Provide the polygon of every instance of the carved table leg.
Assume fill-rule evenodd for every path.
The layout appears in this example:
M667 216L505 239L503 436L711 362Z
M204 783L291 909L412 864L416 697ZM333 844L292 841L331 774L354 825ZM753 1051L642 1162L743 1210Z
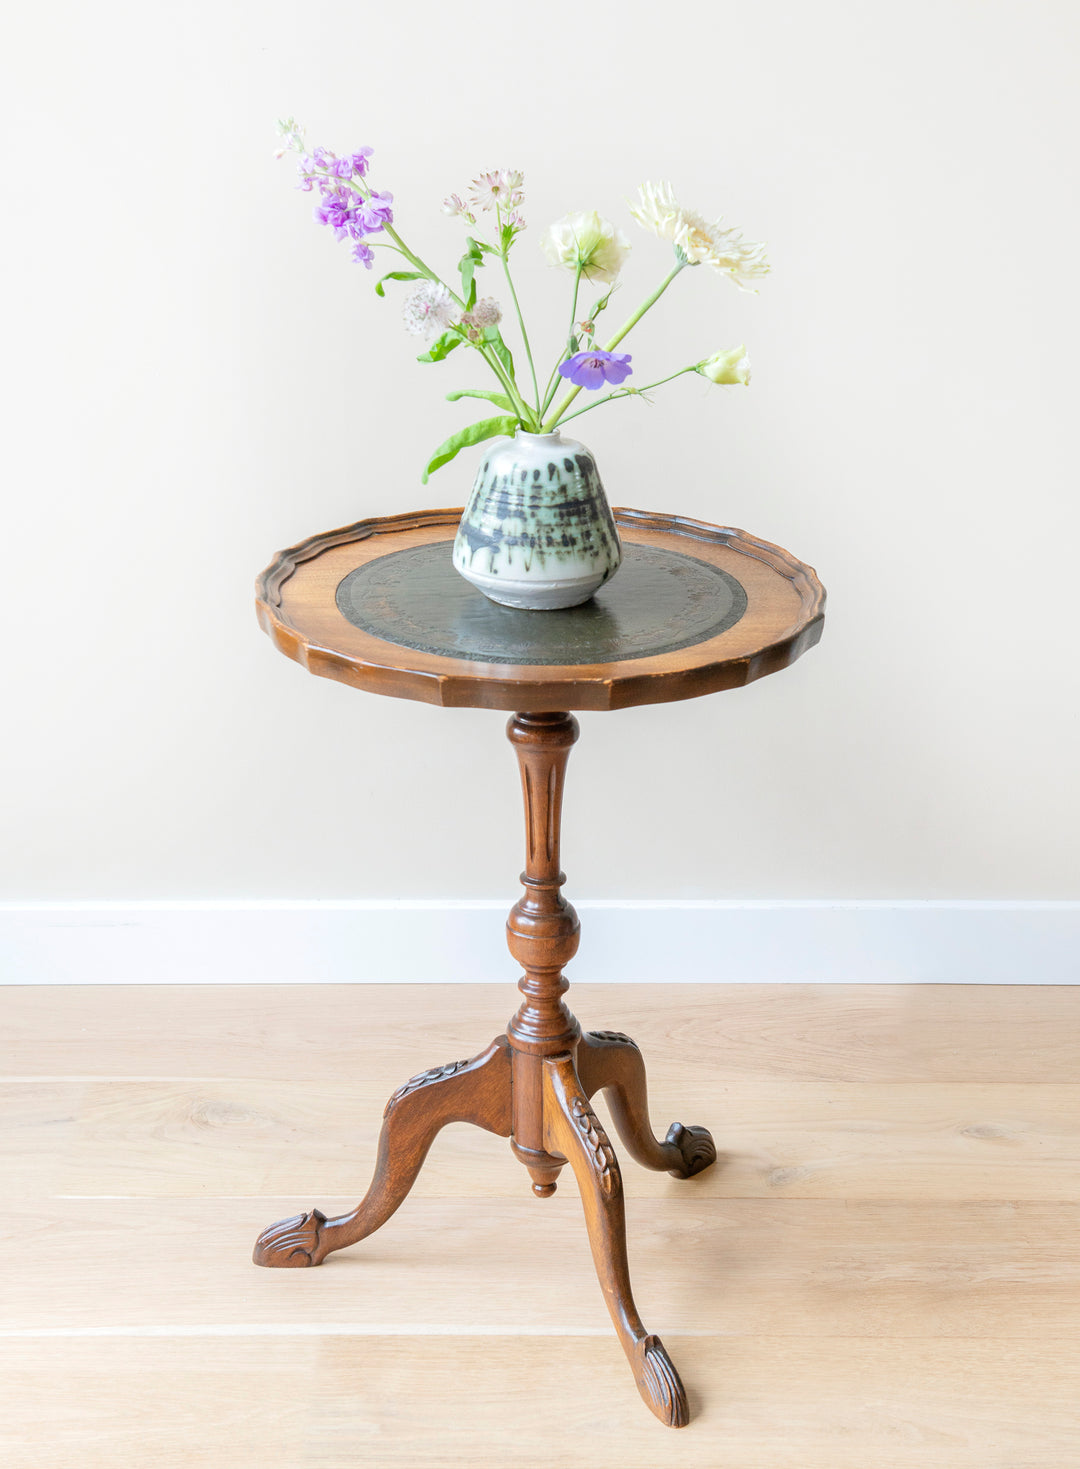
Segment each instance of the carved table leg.
M661 1421L672 1427L685 1426L689 1416L685 1389L660 1339L647 1333L633 1301L628 1268L622 1183L616 1156L578 1080L571 1052L544 1058L544 1143L551 1153L564 1156L573 1168L580 1189L594 1262L615 1329L628 1359L643 1400Z
M468 1121L506 1138L511 1132L511 1080L509 1043L501 1036L484 1052L475 1058L435 1068L413 1078L392 1095L385 1109L374 1178L362 1203L350 1213L330 1220L316 1209L269 1226L259 1237L252 1256L256 1264L273 1267L302 1267L319 1265L330 1252L356 1243L378 1229L401 1205L414 1183L435 1136L447 1123Z
M603 1089L615 1128L630 1153L642 1166L683 1179L698 1174L715 1162L716 1150L711 1134L703 1127L672 1123L663 1144L655 1138L649 1118L645 1064L639 1049L631 1038L618 1032L601 1031L583 1033L577 1054L577 1070L582 1087L588 1097Z

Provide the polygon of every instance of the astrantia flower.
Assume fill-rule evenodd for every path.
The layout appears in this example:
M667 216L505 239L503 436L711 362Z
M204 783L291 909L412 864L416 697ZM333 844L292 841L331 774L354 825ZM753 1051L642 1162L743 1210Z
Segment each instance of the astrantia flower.
M471 310L462 315L461 323L467 330L470 340L479 341L485 329L497 326L502 318L501 308L495 298L482 298L475 303Z
M710 222L696 212L683 209L676 200L670 183L664 181L658 184L646 183L640 184L638 205L631 205L631 214L645 228L674 245L690 264L707 264L728 277L741 289L752 290L751 281L767 273L770 267L764 258L764 245L744 242L738 230L722 228L721 220Z
M454 324L458 318L458 309L448 289L442 283L426 281L407 297L403 304L403 319L407 330L413 334L430 338Z
M716 384L734 384L749 385L751 372L750 361L743 344L727 351L718 352L696 366L696 371Z
M481 174L471 182L470 203L476 208L486 211L498 206L503 209L515 208L523 203L523 172L516 170L502 169Z
M619 354L598 350L577 353L559 365L558 372L575 386L590 389L598 389L606 382L619 385L633 372L630 366L631 354Z
M476 216L468 210L460 196L455 193L447 197L442 204L443 211L452 217L459 217L469 224L475 224Z
M574 270L580 265L584 279L611 282L616 278L631 248L629 240L612 222L603 218L595 211L570 213L549 227L541 240L541 247L551 264Z

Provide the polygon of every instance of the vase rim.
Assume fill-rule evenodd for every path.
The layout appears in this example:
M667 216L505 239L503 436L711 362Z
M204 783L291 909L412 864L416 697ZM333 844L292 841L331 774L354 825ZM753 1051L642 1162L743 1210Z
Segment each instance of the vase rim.
M556 440L562 438L558 428L546 433L528 431L519 427L515 431L514 437L519 438L541 440Z

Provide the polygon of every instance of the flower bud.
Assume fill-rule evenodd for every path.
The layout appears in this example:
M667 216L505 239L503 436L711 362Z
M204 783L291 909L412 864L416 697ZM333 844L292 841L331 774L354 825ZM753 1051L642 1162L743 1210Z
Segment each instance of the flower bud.
M724 352L718 352L697 365L696 370L712 382L719 385L734 384L749 385L751 373L750 363L744 344Z

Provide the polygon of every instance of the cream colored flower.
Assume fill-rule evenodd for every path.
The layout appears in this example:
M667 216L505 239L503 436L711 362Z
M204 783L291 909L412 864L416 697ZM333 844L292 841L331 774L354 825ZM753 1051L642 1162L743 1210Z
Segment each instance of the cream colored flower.
M710 222L696 212L683 209L675 198L670 183L645 183L639 186L638 206L631 206L631 214L644 227L663 239L669 240L686 258L690 264L707 264L728 277L742 290L755 290L751 282L767 273L770 267L765 259L764 245L744 242L740 233L734 229L724 229L720 219Z
M719 384L734 384L749 385L751 374L750 362L744 344L727 351L718 352L697 365L697 371L714 383Z
M661 238L674 243L682 222L683 212L674 196L671 184L663 180L658 185L648 182L640 184L638 206L630 205L630 213L642 226Z
M631 248L630 240L611 222L594 211L582 211L568 214L548 228L541 240L541 248L551 264L574 270L580 265L584 279L611 283L618 275Z

